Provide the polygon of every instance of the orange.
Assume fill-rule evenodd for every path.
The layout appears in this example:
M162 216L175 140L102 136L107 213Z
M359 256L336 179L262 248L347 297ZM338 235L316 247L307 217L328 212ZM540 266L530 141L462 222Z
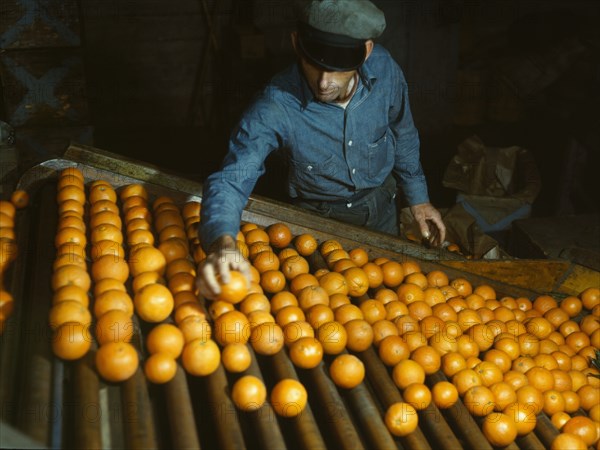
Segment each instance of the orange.
M417 412L413 406L404 402L396 402L389 406L384 417L384 421L390 433L396 436L406 436L413 432L418 427L418 417Z
M471 388L477 386L482 386L483 383L481 377L475 370L466 368L459 371L452 376L452 382L456 387L458 391L460 396L462 396Z
M363 315L363 317L370 325L378 321L386 318L387 314L386 308L383 303L377 300L373 299L368 299L360 303L359 307Z
M393 301L399 301L399 300L398 296L394 290L386 288L381 287L376 290L374 297L375 299L380 301L385 304L389 303Z
M593 421L585 416L574 416L563 425L562 432L576 435L580 437L587 446L593 445L597 439L597 430Z
M363 319L355 319L345 322L344 326L347 336L346 348L351 351L360 352L367 350L371 345L373 341L373 330L369 323Z
M383 282L383 272L380 266L372 262L367 262L361 266L360 266L367 276L369 287L373 289L380 287Z
M332 309L328 306L323 304L316 304L309 308L305 313L306 321L310 324L313 329L317 329L321 324L334 320L334 313Z
M463 402L468 411L475 416L483 417L493 412L495 405L495 398L493 393L488 387L482 386L473 386L463 393Z
M517 438L517 428L513 419L508 415L501 413L492 413L485 418L482 425L482 430L485 437L493 446L500 447L504 447L512 443Z
M187 240L178 238L170 238L163 241L159 244L158 248L163 254L165 258L167 264L173 261L178 259L188 257L189 251Z
M289 284L289 288L290 292L296 295L306 286L319 286L319 282L317 278L313 274L307 273L301 273L296 276L291 280Z
M402 265L398 262L390 260L382 264L381 267L383 274L383 283L386 287L391 288L395 288L401 284L404 278L404 271Z
M169 382L175 377L177 369L177 364L175 360L171 355L164 353L154 353L147 358L144 364L144 373L149 381L156 384L163 384Z
M50 308L49 315L49 324L52 329L55 330L65 323L70 322L80 323L85 326L89 326L91 322L91 315L88 309L79 302L72 300L65 300L65 301L58 303ZM4 301L3 304L13 303Z
M493 287L489 285L485 284L481 284L483 285L479 285L473 289L473 293L474 293L481 296L482 297L486 300L492 299L490 300L496 299L496 293Z
M581 299L583 307L587 309L587 310L591 310L595 307L600 304L600 288L591 287L586 289L579 294L579 298Z
M346 281L348 288L348 295L355 297L359 297L365 294L369 288L369 280L367 275L365 271L358 267L351 267L343 271L343 275Z
M69 243L85 247L87 242L85 233L78 229L74 227L66 227L57 231L55 238L55 248L59 248L61 245Z
M414 332L420 330L417 320L410 316L409 314L399 316L394 319L394 323L398 330L400 337L410 332Z
M119 215L119 207L114 203L106 200L104 201L99 201L90 206L89 213L90 217L100 213L106 211L110 212L116 215Z
M231 343L224 346L221 353L222 364L227 371L231 373L238 373L243 372L250 367L252 361L250 352L246 344L238 343Z
M297 298L291 292L285 291L281 291L272 296L271 301L271 313L276 314L281 309L286 306L297 306L298 304Z
M174 325L166 323L162 323L154 327L148 334L146 338L146 347L149 353L165 353L171 355L171 357L175 359L179 357L183 349L184 343L184 334Z
M264 230L259 228L255 228L248 231L244 233L245 239L246 244L249 245L253 244L257 242L261 242L269 244L270 239L268 233Z
M489 387L494 396L495 410L500 412L504 410L507 406L517 401L517 398L515 390L510 384L504 381L500 381L490 386Z
M98 258L92 263L90 271L94 281L98 281L107 278L115 279L125 283L129 276L129 266L125 260L121 258L107 254Z
M589 336L595 331L600 328L600 318L598 315L590 314L583 317L580 322L580 329Z
M492 362L486 361L482 361L475 366L473 370L478 373L481 379L484 386L490 386L503 380L503 373L501 369L497 365Z
M382 340L386 337L390 335L399 335L396 325L390 320L382 319L372 324L373 336L373 346L378 347Z
M407 344L400 336L394 335L389 335L382 339L378 348L378 354L381 360L386 366L393 367L402 360L410 358L410 350Z
M310 285L305 287L297 293L298 304L302 310L306 311L313 306L318 304L325 305L329 305L329 296L324 288L317 286Z
M114 309L122 311L132 317L134 309L134 304L130 296L126 291L119 289L110 289L103 292L95 299L93 308L94 316L97 320L107 312Z
M502 412L511 418L514 422L516 426L518 436L523 436L533 431L537 423L537 420L535 406L528 404L518 402L514 402L504 408Z
M141 319L147 322L160 322L166 319L170 315L173 310L174 304L173 296L167 287L158 283L146 285L135 294L134 299L135 310Z
M450 286L457 290L458 294L463 297L466 297L472 294L473 290L471 283L465 278L460 277L455 279L450 282Z
M569 317L573 318L578 315L581 311L583 307L583 303L578 297L572 296L565 297L560 303L559 307L567 313Z
M308 336L304 336L292 342L289 348L289 358L295 366L305 369L311 369L319 365L323 358L323 348L321 343L316 338Z
M269 239L270 244L277 248L284 248L288 246L291 242L293 237L291 231L287 225L283 223L276 223L269 225L266 229Z
M316 331L316 337L322 344L324 353L333 355L341 353L345 349L348 338L347 333L343 325L335 320L321 324Z
M287 324L282 328L284 336L284 341L286 345L291 346L295 342L300 339L304 337L315 337L315 332L308 322L304 321L297 321L295 322L291 322Z
M200 215L201 207L201 203L197 201L192 201L190 200L183 205L182 210L182 216L185 218L195 217L199 217Z
M24 190L20 189L13 191L9 199L16 209L22 209L26 207L29 203L29 194Z
M394 366L392 372L392 377L394 382L399 388L404 389L409 385L413 383L424 383L425 379L425 372L421 365L410 359L403 359Z
M521 387L516 390L517 398L517 402L528 406L532 409L530 410L536 415L543 411L542 410L544 405L544 397L542 393L538 389L533 386L528 384Z
M438 371L441 367L441 357L438 351L434 348L428 345L427 345L416 348L411 354L410 358L414 361L418 363L423 369L426 375L431 375Z
M305 313L303 311L299 306L292 305L288 305L278 310L275 316L275 321L282 327L289 323L301 320L301 321L305 321L306 319Z
M427 281L429 287L438 287L445 286L449 285L449 280L447 275L443 271L439 270L432 270L426 274Z
M233 385L231 395L232 400L238 409L245 411L254 411L260 409L267 397L267 390L262 380L256 376L250 375L245 375L238 379Z
M335 272L328 272L319 278L319 284L330 296L334 294L339 293L344 295L348 295L349 291L348 285L346 279L342 274Z
M135 326L130 315L122 310L114 309L106 312L97 319L95 327L95 336L98 344L102 345L108 342L130 342L135 332Z
M289 378L278 381L271 390L270 401L272 406L277 415L284 417L295 417L302 413L302 412L306 406L308 394L305 388L299 381Z
M57 290L53 295L53 305L68 300L74 300L80 303L87 308L89 303L89 299L88 292L78 286L74 285L67 285Z
M348 303L350 304L345 304L338 307L334 310L334 314L335 320L343 324L351 320L358 319L363 319L364 316L360 308L356 304Z
M113 279L107 278L94 283L94 290L93 288L94 297L99 297L104 291L115 289L120 290L126 292L127 290L126 286L121 281Z
M299 275L304 274L308 274L310 269L308 262L304 257L300 256L290 256L284 260L281 264L280 270L283 272L287 280L291 280L295 279Z
M229 273L229 279L227 283L224 283L219 279L221 291L217 297L216 300L226 301L235 304L241 302L248 294L248 281L244 275L240 272L232 269Z
M221 356L219 348L215 341L211 339L203 339L199 338L186 343L181 356L181 361L184 368L190 375L197 376L206 376L216 371L220 364Z
M447 377L451 378L457 373L466 368L466 360L460 353L456 352L449 352L441 357L441 370Z
M107 342L99 347L96 353L95 360L95 365L98 372L103 379L109 382L119 382L124 381L132 377L138 368L139 364L139 360L137 352L131 344L124 342Z
M285 289L286 285L286 279L284 273L279 270L266 270L260 274L260 286L265 293L274 294L281 291Z
M547 414L549 418L554 414L558 412L563 412L565 409L565 401L560 391L551 389L543 392L544 401L543 412Z
M214 322L214 337L217 342L223 346L232 343L246 343L250 337L250 333L251 333L249 320L244 314L236 310L232 310L223 313L216 318Z
M555 437L551 445L550 450L587 450L588 446L584 440L579 436L575 434L563 432Z
M139 273L139 274L134 277L131 284L133 293L135 294L144 287L149 284L159 283L165 285L166 283L163 277L157 272L153 271ZM177 303L174 304L177 306Z
M90 349L92 341L92 336L89 329L89 324L85 324L74 322L65 322L54 330L52 341L52 348L54 355L64 360L75 360L84 356Z
M103 240L109 240L114 241L120 244L124 243L123 242L123 234L120 227L110 224L105 223L97 226L91 230L90 237L90 241L93 245Z
M85 269L73 264L67 264L55 270L52 275L51 284L52 290L56 291L64 286L71 285L76 285L80 287L85 291L89 291L91 284L91 279L88 273Z
M455 386L451 383L447 381L440 381L435 384L431 390L432 400L435 405L440 409L447 409L454 405L458 400L458 392Z
M563 411L559 411L555 413L550 417L552 423L556 428L556 429L560 431L564 425L571 417L569 414Z
M554 389L554 383L555 385L554 377L550 371L542 367L536 367L531 368L524 373L527 377L530 385L534 387L543 393L549 390Z
M329 366L329 373L336 386L346 389L351 389L359 385L364 379L365 373L365 369L364 365L360 359L353 355L347 354L342 354L337 356L336 356Z
M192 340L197 339L207 340L211 338L212 330L209 322L203 317L196 315L190 315L178 322L178 327L183 334L185 343L191 342Z
M278 324L270 322L266 322L257 325L251 329L249 340L255 352L262 355L273 355L280 351L284 344L284 336L282 328Z
M386 314L385 318L390 321L394 322L397 317L401 316L408 315L409 312L407 307L405 304L398 301L392 301L385 304L385 308Z
M315 252L318 248L318 244L316 240L312 235L308 234L300 234L294 238L293 243L295 248L301 256L309 256Z
M364 249L360 247L356 247L349 252L350 259L357 265L355 266L361 267L369 261L369 256L368 252Z
M396 292L399 301L408 304L418 301L424 301L425 297L424 291L418 286L414 284L408 283L402 283L397 287Z
M92 261L95 261L101 257L106 255L110 255L117 259L125 259L125 251L122 245L114 241L108 240L102 240L92 245L91 248L90 254Z
M419 383L414 383L409 385L403 390L402 394L404 401L413 406L417 410L423 410L427 408L430 404L432 400L432 394L429 388L425 384Z
M600 390L596 387L590 384L586 384L578 388L576 392L580 399L580 405L585 411L589 411L592 407L600 403Z

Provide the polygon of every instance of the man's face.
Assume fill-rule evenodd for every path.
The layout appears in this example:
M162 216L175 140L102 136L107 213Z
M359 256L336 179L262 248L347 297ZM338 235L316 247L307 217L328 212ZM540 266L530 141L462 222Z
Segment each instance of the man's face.
M316 66L307 61L304 57L300 57L300 64L303 72L308 84L316 99L322 102L328 103L338 101L343 102L348 98L352 90L350 83L357 71L356 70L344 72L328 72L323 69Z

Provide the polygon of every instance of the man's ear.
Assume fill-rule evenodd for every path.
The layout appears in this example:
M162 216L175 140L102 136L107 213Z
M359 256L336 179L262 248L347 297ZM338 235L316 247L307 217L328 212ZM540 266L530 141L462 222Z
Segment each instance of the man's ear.
M292 45L297 55L298 54L299 54L297 41L298 39L298 35L297 31L293 31L290 36L291 38Z
M366 54L365 61L369 58L370 54L371 54L374 47L374 41L369 39L365 43L366 50Z

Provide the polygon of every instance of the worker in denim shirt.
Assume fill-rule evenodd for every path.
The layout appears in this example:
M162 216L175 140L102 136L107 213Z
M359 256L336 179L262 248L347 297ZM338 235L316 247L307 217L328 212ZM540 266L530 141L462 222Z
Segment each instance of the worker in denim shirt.
M419 158L419 139L409 107L406 82L400 68L387 51L372 41L385 30L384 14L368 0L300 1L298 29L290 36L299 61L275 77L246 111L232 134L222 169L208 177L204 185L199 238L208 255L199 268L198 285L202 294L210 299L220 292L217 277L227 283L230 269L242 271L249 278L249 264L239 253L236 242L242 211L258 179L265 171L264 161L272 151L280 149L285 152L289 166L288 194L297 205L321 215L382 232L398 235L398 217L395 198L398 183L424 236L435 246L444 241L445 227L439 213L429 202L426 182Z

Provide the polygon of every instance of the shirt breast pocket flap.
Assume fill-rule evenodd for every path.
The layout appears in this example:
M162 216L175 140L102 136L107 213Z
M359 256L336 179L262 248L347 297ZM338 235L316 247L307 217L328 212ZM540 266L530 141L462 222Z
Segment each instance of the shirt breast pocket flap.
M290 161L291 163L292 175L296 180L313 185L313 184L317 183L324 178L329 178L333 168L333 156L330 156L320 161L312 161L296 159L292 158Z
M387 132L384 135L377 139L374 143L368 144L368 153L369 175L371 178L376 177L380 174L383 169L385 169L388 162L388 145L389 138Z

